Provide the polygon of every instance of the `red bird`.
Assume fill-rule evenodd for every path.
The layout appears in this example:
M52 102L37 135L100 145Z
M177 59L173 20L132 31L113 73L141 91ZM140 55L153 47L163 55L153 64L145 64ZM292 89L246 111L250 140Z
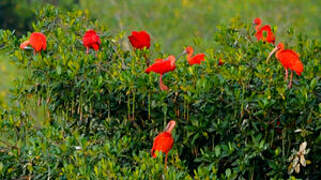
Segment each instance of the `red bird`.
M144 49L146 47L148 50L150 47L150 36L146 31L142 31L138 32L137 31L133 31L131 36L128 36L128 38L132 46L137 49Z
M83 37L82 42L83 40L83 44L86 48L86 52L87 54L89 53L89 49L92 48L96 51L100 50L99 49L99 45L100 47L101 42L100 38L94 30L91 29L87 31L86 32Z
M188 62L191 66L195 64L200 64L202 60L203 62L204 60L205 54L201 53L200 54L196 54L196 55L192 57L194 51L192 47L190 46L188 46L185 50L185 51L187 54L187 60Z
M21 44L20 43L20 48L23 49L25 49L29 44L34 50L34 54L36 54L36 52L40 52L42 50L46 50L47 45L46 41L46 37L43 33L37 32L35 32L31 34L29 40L25 41Z
M219 60L218 65L220 66L224 65L224 63L220 57Z
M272 51L269 55L267 59L267 61L269 60L272 55L276 52L276 57L280 62L285 69L285 80L289 79L288 78L288 69L292 70L291 73L290 81L288 85L288 89L292 87L293 71L295 71L297 75L301 76L302 71L303 73L304 67L302 63L299 58L299 56L295 51L287 49L284 49L284 45L283 43L279 43Z
M262 22L260 18L255 18L253 22L256 25L255 30L256 28L256 33L255 35L258 41L263 40L261 41L266 42L274 44L275 42L275 37L270 26L268 25L263 25L265 26L261 27ZM264 31L266 34L266 36L264 36Z
M165 168L167 168L167 161L168 153L171 149L174 143L174 140L171 134L171 132L175 126L176 124L176 122L172 120L168 123L166 129L165 127L165 131L157 135L155 139L154 140L153 146L151 150L151 154L153 158L157 158L156 157L155 151L160 151L164 153L165 153Z
M163 84L162 79L163 74L168 73L166 72L174 71L176 67L175 62L176 61L175 57L171 55L170 57L169 55L167 59L156 59L154 63L148 67L145 71L145 73L149 74L150 72L154 72L160 74L160 83L159 81L160 89L163 90L168 90L168 88L167 86Z

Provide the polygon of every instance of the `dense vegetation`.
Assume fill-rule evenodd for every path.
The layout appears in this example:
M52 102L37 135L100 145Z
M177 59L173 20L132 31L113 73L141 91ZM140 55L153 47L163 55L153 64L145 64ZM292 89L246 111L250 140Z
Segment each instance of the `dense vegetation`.
M217 178L228 179L245 178L288 178L289 158L302 142L306 141L309 152L305 158L309 160L306 167L301 167L300 173L292 176L316 179L321 178L321 130L321 65L321 41L308 39L303 33L296 33L290 28L287 35L292 38L285 41L287 47L296 50L305 66L302 77L295 76L293 89L288 89L283 77L285 71L274 57L268 64L265 60L269 52L273 49L273 45L256 42L253 36L253 26L236 18L217 26L211 44L206 50L206 61L199 66L189 66L184 58L177 60L177 70L165 75L164 81L171 89L167 92L159 91L157 74L144 74L146 63L142 53L147 53L149 58L169 56L158 43L154 43L150 50L140 51L127 50L128 44L126 33L113 33L98 21L91 21L87 13L80 11L68 12L49 6L35 15L39 20L32 25L33 31L43 32L47 37L48 45L47 50L34 56L32 51L21 51L18 45L28 37L17 38L13 32L6 30L0 30L0 51L20 68L24 69L22 78L18 79L12 92L12 106L0 110L1 137L0 142L0 178L8 178L31 177L35 179L54 177L72 179L129 177L126 179L160 179L163 175L168 179L194 179ZM169 169L164 171L162 156L152 160L149 152L154 138L165 126L170 119L177 120L177 127L174 131L175 144L169 155ZM96 58L94 53L87 55L81 41L82 36L86 30L94 27L102 39L102 46ZM202 39L195 40L193 45L197 50ZM225 62L224 66L218 66L219 57ZM184 48L179 49L175 54L179 54Z

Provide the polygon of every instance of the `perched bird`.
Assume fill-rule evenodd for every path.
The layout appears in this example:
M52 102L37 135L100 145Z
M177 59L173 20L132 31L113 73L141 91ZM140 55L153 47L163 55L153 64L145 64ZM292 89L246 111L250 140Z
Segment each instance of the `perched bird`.
M271 27L269 25L265 25L262 27L261 28L262 20L259 18L255 18L253 22L256 26L255 28L256 30L255 38L256 37L258 41L263 40L261 41L266 42L274 44L275 42L275 37L273 32L272 31Z
M276 57L280 62L284 68L285 70L285 80L289 79L288 78L288 69L292 70L291 73L290 81L288 85L288 89L292 87L293 71L295 71L297 75L301 76L302 71L303 73L304 67L302 63L299 58L299 56L295 51L288 49L284 49L284 45L283 43L279 43L272 51L269 55L267 59L267 62L274 53L276 52Z
M100 50L99 49L99 45L100 47L101 42L100 38L94 30L91 29L87 31L86 32L83 37L82 42L83 40L83 44L86 48L86 52L87 54L89 53L89 49L91 48L95 50L96 51Z
M224 63L220 57L219 60L218 65L220 66L224 65Z
M176 122L172 120L167 124L167 126L163 132L157 135L154 140L153 146L151 150L151 154L153 158L156 158L156 156L155 152L158 151L165 153L165 168L167 168L167 161L168 153L171 149L174 143L174 140L171 134L171 132L175 126L176 124Z
M185 49L187 56L187 60L188 62L191 66L195 64L200 64L202 60L203 62L204 60L205 54L201 53L200 54L196 54L196 55L192 57L192 56L194 52L193 48L190 46L189 46Z
M175 62L176 60L174 56L173 55L169 55L167 59L156 59L154 63L148 67L145 71L145 73L149 74L150 72L154 72L160 74L160 83L159 81L160 89L163 90L168 90L168 88L167 86L163 84L162 78L163 74L168 73L166 72L174 71L176 67Z
M138 31L133 31L130 37L129 35L128 38L132 46L137 49L142 49L146 48L149 49L150 47L150 36L146 31L142 31L136 32Z
M42 50L46 50L47 45L46 40L46 36L42 33L39 32L35 32L31 34L29 40L25 41L21 44L20 43L20 48L22 49L26 49L29 45L33 48L35 56L36 52L40 52Z

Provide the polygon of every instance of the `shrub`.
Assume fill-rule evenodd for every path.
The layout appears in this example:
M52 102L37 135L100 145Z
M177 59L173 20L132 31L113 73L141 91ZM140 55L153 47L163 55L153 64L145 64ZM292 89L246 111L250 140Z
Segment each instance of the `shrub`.
M153 44L150 50L139 51L126 51L123 46L127 42L125 34L112 34L105 25L90 20L86 12L78 11L68 12L49 6L37 14L40 20L32 26L35 31L42 32L47 35L47 50L35 56L30 52L18 49L19 45L25 38L18 40L8 31L1 32L0 44L4 44L4 50L17 65L26 71L25 77L17 83L13 93L18 106L11 110L2 112L2 125L4 134L11 135L15 141L6 143L7 148L0 152L3 160L0 170L2 177L18 177L26 175L36 178L54 177L71 178L91 178L128 176L128 179L150 179L161 178L164 171L161 157L153 160L149 154L153 139L171 118L179 123L174 131L175 144L169 156L169 168L166 176L170 179L235 178L249 179L255 177L288 178L288 159L303 141L307 141L310 151L306 156L308 163L296 177L320 177L321 105L321 68L320 64L321 44L319 40L310 40L302 34L293 34L293 39L286 43L287 47L297 50L305 67L302 77L295 76L294 87L289 90L283 78L284 70L274 57L268 64L265 60L273 45L253 41L253 27L235 18L228 24L218 26L213 39L214 45L206 50L206 61L199 66L189 66L184 58L178 59L176 70L165 75L163 80L171 89L167 92L160 92L158 85L158 74L144 74L146 66L144 54L150 59L168 56ZM97 58L93 52L87 55L81 41L82 36L87 29L95 29L103 40ZM218 66L219 57L226 63L222 66ZM74 146L80 146L81 150L76 151ZM35 112L43 118L35 117Z

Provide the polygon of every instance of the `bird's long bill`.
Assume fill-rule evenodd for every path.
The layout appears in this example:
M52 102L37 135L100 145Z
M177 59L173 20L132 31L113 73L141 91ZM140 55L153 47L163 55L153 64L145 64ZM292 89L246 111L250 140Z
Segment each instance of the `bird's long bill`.
M267 63L271 57L278 49L278 47L275 47L271 52L267 58L266 61Z
M182 56L186 54L187 52L184 50L182 53L177 56L176 60L177 60Z
M167 124L167 128L166 126L165 131L171 133L171 132L174 128L176 124L176 122L172 120Z

